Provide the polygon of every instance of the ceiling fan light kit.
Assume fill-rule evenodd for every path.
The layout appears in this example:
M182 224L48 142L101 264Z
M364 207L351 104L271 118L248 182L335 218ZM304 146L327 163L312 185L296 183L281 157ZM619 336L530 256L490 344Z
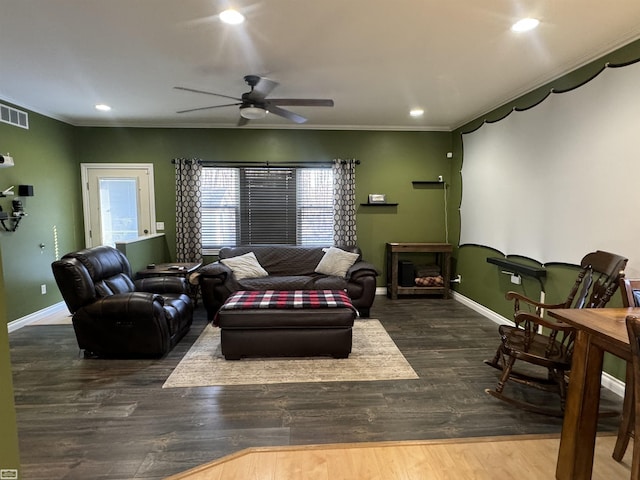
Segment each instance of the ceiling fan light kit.
M233 25L237 25L244 22L245 18L241 13L236 10L232 9L228 9L220 13L219 17L221 21L227 24Z
M240 106L240 115L244 118L250 120L254 120L263 118L267 115L268 111L262 108L254 106Z
M320 106L333 107L334 103L332 99L314 99L284 98L272 99L266 98L279 83L264 77L256 75L245 75L244 80L252 89L242 94L240 98L217 93L176 86L175 89L236 100L238 103L216 105L182 110L176 113L185 113L222 107L239 106L240 118L237 125L241 126L245 125L251 120L264 119L269 112L299 124L308 121L305 117L281 107L284 106L301 106L305 107Z

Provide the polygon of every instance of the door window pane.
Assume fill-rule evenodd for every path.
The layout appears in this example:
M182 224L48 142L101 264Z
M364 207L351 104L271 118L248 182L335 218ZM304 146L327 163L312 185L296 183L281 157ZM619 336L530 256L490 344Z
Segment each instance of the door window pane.
M113 246L118 242L138 238L138 217L137 182L135 178L101 178L99 181L102 235L102 244Z

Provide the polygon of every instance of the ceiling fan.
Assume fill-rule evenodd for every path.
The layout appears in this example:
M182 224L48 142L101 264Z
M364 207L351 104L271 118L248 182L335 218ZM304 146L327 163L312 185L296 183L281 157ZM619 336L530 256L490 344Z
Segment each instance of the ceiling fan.
M256 75L246 75L243 80L251 87L250 91L242 94L241 98L205 91L176 86L175 89L221 97L236 100L236 103L208 106L178 111L177 114L216 108L234 106L239 106L240 112L240 118L238 122L238 126L246 125L251 120L264 118L267 113L272 113L290 120L296 123L305 123L307 118L285 109L280 106L321 106L332 107L335 103L330 99L274 99L266 98L279 83L264 77Z

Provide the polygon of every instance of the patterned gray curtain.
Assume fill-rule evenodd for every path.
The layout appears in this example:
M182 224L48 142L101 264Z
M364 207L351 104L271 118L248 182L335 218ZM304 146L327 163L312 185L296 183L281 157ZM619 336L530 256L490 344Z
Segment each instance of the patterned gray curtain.
M356 228L355 176L356 165L358 161L354 159L335 159L333 163L334 185L334 245L356 245L357 241Z
M201 212L201 194L200 190L202 166L198 160L181 158L174 159L176 180L176 262L202 262Z

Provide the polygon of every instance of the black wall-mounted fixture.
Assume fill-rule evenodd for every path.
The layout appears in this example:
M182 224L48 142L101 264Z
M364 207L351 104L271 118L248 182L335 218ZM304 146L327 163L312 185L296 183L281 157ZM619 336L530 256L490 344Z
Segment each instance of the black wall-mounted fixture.
M18 196L34 196L33 186L31 185L19 185L18 188Z
M2 210L0 205L0 224L5 231L12 232L16 231L21 220L28 214L24 212L23 202L19 199L14 199L12 202L12 214L10 215ZM18 185L18 197L23 197L34 196L34 190L32 185ZM8 195L13 195L12 186L9 189L5 190L1 196L5 197Z

